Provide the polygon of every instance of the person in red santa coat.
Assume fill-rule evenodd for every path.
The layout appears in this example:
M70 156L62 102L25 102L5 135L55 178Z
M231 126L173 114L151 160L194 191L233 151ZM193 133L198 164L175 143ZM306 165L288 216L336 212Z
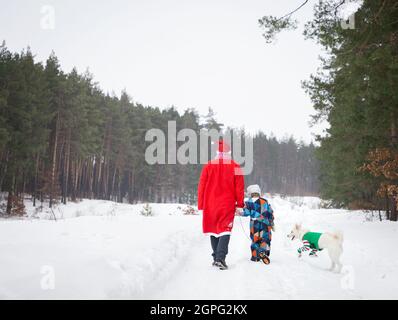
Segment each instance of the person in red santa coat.
M211 236L211 244L213 252L213 265L223 270L228 268L225 259L228 252L228 246L233 225L235 211L244 207L244 178L240 166L231 159L230 150L230 146L221 139L218 144L218 150L216 159L212 160L205 165L201 174L198 189L198 209L203 211L203 233Z

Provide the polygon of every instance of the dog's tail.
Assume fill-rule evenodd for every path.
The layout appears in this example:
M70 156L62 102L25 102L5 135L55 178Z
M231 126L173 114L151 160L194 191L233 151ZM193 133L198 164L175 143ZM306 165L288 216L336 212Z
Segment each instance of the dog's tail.
M342 244L344 240L344 235L342 231L337 231L333 233L333 237L337 240L338 240L339 243L342 247Z

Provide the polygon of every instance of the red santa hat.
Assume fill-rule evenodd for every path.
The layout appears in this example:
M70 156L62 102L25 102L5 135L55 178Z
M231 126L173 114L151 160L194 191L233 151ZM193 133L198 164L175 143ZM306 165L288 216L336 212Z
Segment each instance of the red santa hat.
M224 153L232 151L231 150L231 149L229 145L230 144L228 144L222 140L219 140L218 145L218 152Z

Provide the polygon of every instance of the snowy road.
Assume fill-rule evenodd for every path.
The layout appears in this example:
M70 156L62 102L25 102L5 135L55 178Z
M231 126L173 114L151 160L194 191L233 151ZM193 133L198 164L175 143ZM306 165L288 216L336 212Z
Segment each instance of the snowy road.
M236 218L227 259L230 269L223 272L211 266L212 261L209 239L201 234L201 216L183 216L177 204L153 205L155 217L144 217L139 214L141 206L122 205L104 201L86 201L61 207L57 214L65 217L55 222L44 219L26 220L0 220L0 298L49 299L290 299L398 299L398 251L396 245L398 238L398 224L390 222L366 221L364 212L347 212L343 210L318 209L311 199L282 199L278 197L271 199L275 211L277 229L273 236L271 258L273 262L268 266L250 261L250 242L248 238L248 218ZM286 236L294 222L301 222L317 231L341 230L345 233L344 253L342 257L344 267L341 275L327 271L330 262L326 252L321 252L319 258L297 258L295 250L300 243L289 241Z
M237 218L235 229L230 241L230 253L227 260L230 270L223 272L211 266L210 247L208 239L203 240L190 250L193 251L169 283L152 297L160 299L282 299L309 298L327 298L331 296L343 298L358 298L348 290L342 290L340 282L341 276L326 271L328 261L324 263L314 263L308 259L298 260L287 239L275 234L274 240L272 244L272 263L268 266L261 263L254 263L249 260L250 254L250 242L243 234L242 229ZM248 224L244 220L245 227ZM244 229L248 232L248 228Z

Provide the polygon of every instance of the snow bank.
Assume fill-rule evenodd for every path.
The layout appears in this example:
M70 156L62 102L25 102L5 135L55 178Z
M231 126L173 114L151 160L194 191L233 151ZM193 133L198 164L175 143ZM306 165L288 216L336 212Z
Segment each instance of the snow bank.
M177 269L184 257L190 250L190 243L198 241L200 237L200 219L194 216L184 216L182 212L183 206L174 204L152 204L155 217L145 217L140 214L143 205L116 204L108 201L85 200L81 202L57 207L55 211L59 220L47 221L48 209L38 215L43 220L14 220L8 219L0 221L0 246L2 271L0 275L0 298L55 299L72 298L83 299L142 298L149 290L155 290L157 284L166 281ZM46 270L54 270L54 290L43 289L42 283L45 279Z
M99 200L89 200L85 199L77 202L69 202L66 206L61 204L53 206L53 209L48 208L48 204L46 202L42 207L38 206L34 207L31 201L25 201L27 216L30 218L36 218L48 220L54 220L54 216L58 219L66 219L87 216L100 216L111 217L116 215L140 215L145 204L134 204L136 205L116 203L111 201ZM169 204L149 203L152 210L153 216L164 215L183 215L188 205L176 204Z
M184 215L183 211L187 206L175 204L150 204L155 216L146 217L140 214L143 205L116 204L108 201L88 200L58 206L54 211L58 221L50 220L52 212L47 209L37 212L27 203L30 219L0 219L0 299L224 299L398 299L398 253L396 249L398 238L398 224L386 221L370 220L364 212L320 208L320 199L270 196L269 200L274 207L276 219L276 231L273 235L270 266L250 262L249 220L243 217L236 217L227 261L231 269L223 273L211 266L211 253L209 239L201 234L201 215ZM318 259L297 258L296 249L301 243L289 241L286 236L295 222L300 222L314 231L342 230L345 235L342 274L327 272L330 262L326 252L321 252Z

